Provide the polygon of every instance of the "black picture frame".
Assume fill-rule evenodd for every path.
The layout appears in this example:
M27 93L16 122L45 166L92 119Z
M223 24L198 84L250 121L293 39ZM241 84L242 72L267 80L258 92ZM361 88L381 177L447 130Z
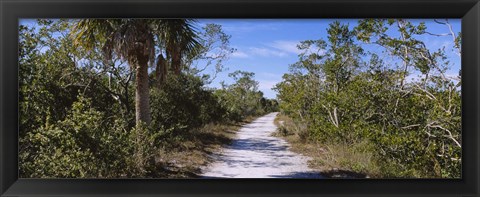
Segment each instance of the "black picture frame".
M0 64L0 196L7 196L442 196L446 197L455 196L480 196L480 128L479 109L480 55L480 4L478 0L299 0L144 0L137 1L131 0L37 0L0 0L0 41L1 45ZM384 180L374 179L329 179L325 180L295 179L120 179L18 179L18 137L18 22L20 18L113 18L131 18L462 18L462 96L463 170L462 179L388 179Z

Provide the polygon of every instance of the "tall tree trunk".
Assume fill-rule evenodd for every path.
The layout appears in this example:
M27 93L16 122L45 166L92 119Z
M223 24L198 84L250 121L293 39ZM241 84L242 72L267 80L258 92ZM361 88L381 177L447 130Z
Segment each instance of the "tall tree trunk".
M151 120L149 102L149 90L148 65L148 61L139 61L135 68L136 70L136 74L135 78L136 82L136 96L135 100L136 116L136 124L139 125L140 121L149 124Z
M175 75L179 75L181 72L181 51L179 46L174 46L174 52L172 54L172 67L173 65Z
M157 58L157 61L155 75L156 84L157 88L160 88L161 86L166 80L168 70L167 67L167 62L163 56L162 54L159 54Z

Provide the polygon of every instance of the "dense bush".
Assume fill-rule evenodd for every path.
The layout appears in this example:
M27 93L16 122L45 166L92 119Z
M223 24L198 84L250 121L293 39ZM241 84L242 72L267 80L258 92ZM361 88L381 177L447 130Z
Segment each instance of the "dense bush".
M218 103L217 99L210 90L206 90L202 81L199 77L184 75L170 77L168 80L161 88L152 90L151 100L152 116L152 124L161 126L165 128L175 128L181 130L196 128L205 124L213 122L221 122L224 112L226 111L216 104Z
M120 118L114 121L92 107L90 99L79 96L79 101L72 104L72 109L64 120L56 122L49 122L34 131L28 132L25 138L21 138L22 150L30 150L28 151L21 151L21 174L29 174L33 177L113 177L127 173L127 163L125 158L132 153L131 149L133 143L130 142L126 124L122 122ZM42 165L44 168L37 168Z
M151 111L151 123L137 122L135 103L136 93L135 72L117 55L103 53L105 38L95 32L89 38L96 40L88 46L75 47L73 39L80 37L71 35L72 27L79 24L77 20L38 20L35 27L20 26L19 31L20 40L19 55L19 111L20 115L19 144L19 155L20 177L84 178L147 177L166 177L168 173L173 174L181 172L168 170L164 165L169 165L167 159L171 155L161 155L172 153L189 144L208 144L212 142L219 143L226 141L214 131L206 131L202 127L212 128L212 125L229 123L242 120L246 116L259 115L276 107L275 101L265 99L261 93L255 90L252 97L250 89L241 101L235 100L238 95L237 88L216 90L207 88L205 84L209 77L200 74L197 68L181 65L175 58L176 67L165 69L166 81L160 81L156 72L150 72L148 76L149 88L149 111ZM209 25L204 28L199 48L186 56L183 62L192 64L197 59L208 59L210 64L214 64L217 70L221 70L221 64L233 50L228 45L229 36L223 33L220 25ZM210 57L209 52L217 47L218 41L223 49L221 57ZM168 51L167 59L162 62L158 59L159 67L168 65L173 66L172 51ZM173 26L186 23L181 20L163 22ZM233 109L228 104L243 102L247 105ZM133 21L113 20L119 24L128 25ZM199 146L194 148L201 152L205 147ZM181 66L188 67L182 73ZM252 77L250 83L256 84ZM257 105L261 100L263 104Z
M259 115L270 112L277 111L278 107L278 103L274 100L264 98L262 92L258 90L258 82L254 80L254 73L248 72L238 71L233 72L228 75L233 78L235 82L229 85L223 83L222 88L215 91L215 95L219 98L219 102L222 107L226 110L225 118L234 121L239 121L249 116L254 116Z
M461 98L459 81L447 78L445 73L449 63L446 59L444 48L433 52L426 47L427 43L417 40L416 36L425 34L425 26L421 23L416 26L405 20L380 20L367 19L359 21L359 25L353 29L334 21L327 30L328 40L309 40L301 43L298 48L306 51L299 56L299 61L291 66L292 72L284 75L283 80L276 88L279 93L281 111L299 123L305 124L309 140L323 144L348 144L355 148L357 144L364 144L374 155L373 160L380 168L383 177L440 177L457 178L461 176ZM388 54L399 60L403 65L399 67L383 62L377 55L364 50L360 47L362 42L373 43L385 49ZM411 71L423 73L419 80L413 81L406 80ZM385 32L390 28L400 32L399 38L389 36ZM325 53L309 53L314 46Z

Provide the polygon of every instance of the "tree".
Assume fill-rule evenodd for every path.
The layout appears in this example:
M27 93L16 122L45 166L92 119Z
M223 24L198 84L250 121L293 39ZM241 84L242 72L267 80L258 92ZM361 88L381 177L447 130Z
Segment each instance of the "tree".
M127 170L126 155L132 155L129 150L134 144L124 139L129 136L123 129L129 129L123 115L119 113L121 103L117 104L112 96L104 87L108 87L108 75L101 69L100 56L96 53L87 53L83 50L74 47L68 33L71 20L65 19L58 20L38 19L35 26L31 27L21 25L19 33L20 42L19 53L19 108L20 117L19 128L19 172L21 177L115 177Z
M148 67L155 62L155 53L156 49L165 49L167 59L163 58L161 52L157 58L157 69L156 74L158 82L165 79L167 68L167 60L170 59L173 70L176 74L180 74L182 55L194 52L198 44L192 24L193 21L184 19L166 20L136 19L82 19L75 24L72 33L76 45L82 46L89 50L98 47L102 48L107 60L111 60L114 55L126 60L130 66L130 69L135 71L135 104L136 114L135 114L137 125L141 122L150 123L151 119L149 103L149 84Z
M179 75L182 69L182 60L188 56L195 56L203 46L199 43L199 39L193 25L194 20L190 19L171 19L169 20L160 20L160 23L155 24L155 33L162 49L160 53L157 57L156 81L160 85L165 82L168 72L168 68L170 65L170 69L175 75ZM164 52L165 58L163 55Z
M223 32L221 25L215 24L206 24L199 33L199 40L201 47L199 47L197 52L188 56L185 60L185 64L189 66L187 72L193 75L200 75L206 84L210 84L216 78L218 73L223 71L224 67L223 62L228 60L230 54L232 54L237 49L230 47L230 40L231 36ZM213 65L214 69L208 69Z
M261 104L261 100L263 97L263 93L260 91L258 91L258 81L254 80L254 73L250 72L242 71L236 71L228 75L234 79L235 83L228 85L222 83L222 89L216 91L216 93L220 98L221 103L227 108L229 113L230 119L238 121L248 116L261 114L265 112L263 107Z
M135 80L136 84L135 95L135 99L136 119L137 125L141 122L149 123L151 120L149 104L148 64L152 62L155 54L153 29L149 25L148 20L142 19L81 19L73 28L74 41L76 45L80 45L88 49L100 44L108 60L112 58L112 53L128 61L130 68L135 71Z
M416 23L403 19L364 19L358 21L358 25L352 29L338 22L332 22L327 30L329 40L309 40L301 42L297 47L304 52L299 55L299 61L290 66L291 73L285 74L282 81L276 87L282 112L304 127L292 127L297 134L307 132L309 141L325 144L345 144L353 153L367 150L373 154L372 160L382 172L379 176L388 177L459 177L461 158L461 99L459 76L449 77L447 73L450 63L445 52L445 48L433 49L427 42L423 42L420 37L427 33L424 23ZM448 26L449 33L432 36L452 36L455 53L460 54L460 37L454 34L448 20L444 22L436 20L438 24ZM376 50L368 47L366 52L360 47L364 44L377 44ZM412 73L422 74L412 80L408 80ZM361 163L345 167L361 169ZM345 158L349 164L350 158ZM302 128L306 131L297 131Z

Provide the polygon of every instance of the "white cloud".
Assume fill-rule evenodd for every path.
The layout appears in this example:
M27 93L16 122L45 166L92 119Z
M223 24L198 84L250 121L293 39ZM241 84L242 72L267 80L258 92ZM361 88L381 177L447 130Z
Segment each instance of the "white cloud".
M236 23L233 25L223 25L222 28L227 32L234 34L241 34L248 33L261 30L277 30L278 28L277 26L273 24L269 24L257 23L253 21L254 22L242 22Z
M268 44L267 45L283 52L298 55L304 52L303 50L298 49L297 45L300 44L300 41L282 40L278 40ZM306 54L309 54L316 53L320 55L324 55L326 51L322 49L320 49L316 46L312 45L306 52Z
M263 92L265 97L270 98L275 98L277 93L275 93L277 92L271 89L274 88L276 84L280 83L282 80L282 74L280 73L262 72L258 74L259 78L257 81L259 82L259 90Z
M273 49L256 47L250 47L247 49L237 49L231 56L234 58L248 58L256 56L267 57L283 57L287 56L287 53Z
M282 51L266 48L251 47L250 46L249 51L252 55L257 55L267 57L275 56L278 57L284 57L288 54Z
M263 44L263 46L252 46L241 49L241 47L234 47L238 50L232 54L232 57L237 58L246 58L255 56L270 57L283 57L292 56L292 55L296 56L305 51L303 51L297 48L297 46L300 42L299 41L285 40L277 40L272 42ZM317 47L313 46L307 52L307 54L312 53L317 53L321 55L325 54L325 50L319 50Z
M246 53L241 51L236 50L238 51L236 51L232 53L232 57L239 58L247 58L250 56Z
M265 97L270 98L275 98L276 96L276 92L273 90L272 89L276 84L280 82L279 80L259 80L259 90L263 92Z
M281 51L295 54L297 55L301 53L302 51L296 47L301 42L297 41L278 40L266 45Z

